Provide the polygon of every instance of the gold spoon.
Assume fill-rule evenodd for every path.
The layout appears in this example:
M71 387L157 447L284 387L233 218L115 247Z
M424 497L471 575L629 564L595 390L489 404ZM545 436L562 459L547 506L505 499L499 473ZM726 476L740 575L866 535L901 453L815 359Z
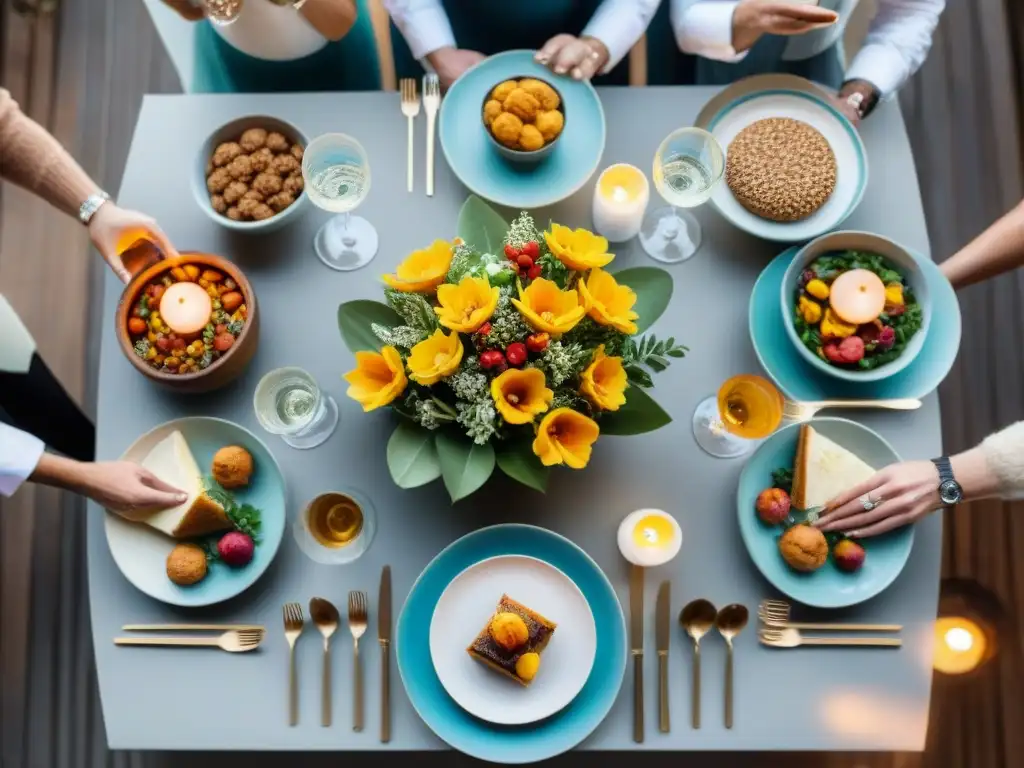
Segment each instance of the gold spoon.
M309 607L311 618L323 636L322 706L322 726L331 726L332 712L330 639L339 626L340 620L340 615L337 609L330 601L317 597L310 599Z
M727 652L725 682L725 727L731 730L733 723L733 640L747 624L749 619L749 612L745 606L738 604L731 604L726 606L718 612L715 622L717 628L727 643Z
M692 714L692 728L700 729L700 640L711 628L715 622L717 612L713 604L703 598L689 602L682 610L679 619L680 623L693 641Z

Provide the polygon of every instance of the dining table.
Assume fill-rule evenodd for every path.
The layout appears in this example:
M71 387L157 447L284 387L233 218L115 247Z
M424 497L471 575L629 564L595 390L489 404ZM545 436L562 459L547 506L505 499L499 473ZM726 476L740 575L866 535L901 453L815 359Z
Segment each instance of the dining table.
M238 264L254 287L261 317L260 344L247 370L229 386L207 394L181 394L158 386L135 371L118 347L113 318L123 287L109 270L104 281L99 371L96 458L116 460L141 434L170 419L201 414L231 420L262 436L281 468L286 484L286 532L275 560L251 588L227 602L199 609L176 608L147 597L121 575L107 546L103 509L90 502L88 525L89 605L103 718L110 748L153 750L425 751L448 748L418 717L396 672L392 676L392 737L385 745L378 739L379 663L375 611L381 568L391 565L396 617L417 576L443 548L470 531L505 521L537 525L569 537L598 563L613 585L629 621L629 568L616 546L616 529L626 514L645 507L669 511L680 523L684 541L676 559L646 572L644 685L647 727L643 743L634 743L632 674L626 674L613 709L578 749L656 751L918 751L924 748L929 711L933 630L938 601L942 534L940 514L918 522L910 558L895 583L867 603L834 612L795 607L799 619L902 624L903 646L897 650L861 648L781 650L759 646L753 621L735 640L735 724L730 730L723 724L725 643L714 633L703 641L703 723L699 731L689 726L691 646L676 621L681 607L694 598L745 604L754 616L760 600L779 596L751 563L738 530L736 495L743 459L715 459L699 450L690 427L694 406L734 374L760 372L748 326L748 302L758 273L786 246L756 238L732 226L709 203L694 210L703 226L703 244L693 259L666 267L675 281L670 305L651 330L688 346L689 352L658 377L654 394L673 422L651 434L601 439L586 470L554 472L545 495L496 477L471 496L452 505L441 482L403 491L390 478L384 452L395 418L384 410L366 414L346 394L342 375L355 366L336 324L339 303L381 297L381 277L413 250L455 235L458 212L469 194L437 151L435 195L424 194L425 120L417 119L415 191L406 190L406 126L396 92L247 95L148 95L142 103L117 201L154 216L179 249L219 254ZM314 235L329 214L310 206L284 228L265 234L237 233L219 225L200 210L193 188L204 140L223 124L247 114L288 120L310 137L331 131L351 134L367 149L371 190L357 212L376 225L380 250L368 266L353 272L328 271L313 253ZM914 162L899 104L886 100L859 128L871 167L866 194L843 228L879 233L927 256L929 245ZM321 641L311 622L296 645L300 718L294 727L288 722L288 650L282 622L282 604L320 596L344 607L349 590L367 591L371 629L360 646L365 666L367 727L360 733L352 728L351 638L344 626L334 638L334 726L320 726ZM658 143L673 129L690 124L718 89L710 87L599 88L608 133L600 167L627 162L649 172ZM264 374L283 365L308 370L338 403L341 423L328 441L313 450L295 450L260 429L253 407L253 389ZM322 492L354 488L371 500L377 516L376 537L362 557L346 565L319 565L303 554L292 535L292 524L308 502ZM260 650L244 654L169 648L123 648L113 642L124 624L185 621L258 623L268 630ZM932 392L916 412L857 411L852 417L882 435L903 459L927 459L942 454L939 402ZM659 733L654 609L660 582L671 582L670 733ZM549 221L590 228L595 176L558 205L531 212L541 228ZM654 265L635 239L614 246L617 268Z

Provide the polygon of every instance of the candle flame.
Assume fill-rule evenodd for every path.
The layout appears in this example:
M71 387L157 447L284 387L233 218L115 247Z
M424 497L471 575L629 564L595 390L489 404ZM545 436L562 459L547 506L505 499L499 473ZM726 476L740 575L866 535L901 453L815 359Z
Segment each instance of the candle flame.
M627 190L621 186L615 186L612 192L611 197L614 202L620 203L627 202L630 196Z

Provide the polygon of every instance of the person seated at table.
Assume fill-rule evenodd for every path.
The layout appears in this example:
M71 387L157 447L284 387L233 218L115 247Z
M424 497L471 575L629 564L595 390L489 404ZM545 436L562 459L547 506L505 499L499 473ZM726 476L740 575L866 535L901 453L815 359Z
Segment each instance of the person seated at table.
M537 50L536 60L552 69L554 73L588 80L598 75L598 84L628 84L628 65L622 61L645 31L661 0L520 0L514 3L488 3L471 0L382 0L400 34L392 34L396 70L400 76L418 76L425 65L437 73L443 88L447 88L466 70L489 55L512 49Z
M723 85L747 76L766 73L788 73L807 78L837 90L836 106L854 123L867 116L880 99L891 97L924 61L946 0L880 0L863 46L846 68L842 43L845 28L859 0L826 0L805 4L759 0L671 0L671 23L681 51L698 56L693 77L696 84Z
M368 13L360 13L357 0L243 0L235 19L226 25L207 21L206 4L190 0L162 0L186 19L197 22L194 75L191 91L203 93L374 90L380 88L380 76L374 37Z
M889 466L830 502L815 525L824 531L840 531L854 538L867 538L919 521L933 511L951 504L940 496L941 479L938 466L931 461L908 461ZM988 437L978 446L949 458L952 477L959 486L962 502L988 498L1014 499L1024 497L1024 421L1014 424Z
M939 267L956 290L1004 273L1024 265L1024 202L1021 202L958 252L944 261Z

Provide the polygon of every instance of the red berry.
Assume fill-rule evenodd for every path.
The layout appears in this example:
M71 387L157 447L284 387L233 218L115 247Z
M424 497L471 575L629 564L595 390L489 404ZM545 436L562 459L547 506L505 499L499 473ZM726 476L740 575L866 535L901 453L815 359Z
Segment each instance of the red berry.
M485 322L477 329L476 333L479 335L485 336L489 334L492 326L490 322Z
M894 328L885 325L879 333L878 342L879 346L884 350L889 350L894 346L896 339L896 334Z
M520 250L511 245L504 245L504 251L505 255L511 260L515 260L520 254Z
M523 245L521 252L524 254L529 256L534 259L537 259L539 255L539 244L535 241L530 241Z
M533 334L527 337L526 345L529 350L534 353L542 353L547 347L551 338L548 333L541 333Z
M517 257L517 262L520 269L527 270L534 266L534 262L532 258L526 254L522 254Z
M842 340L839 345L838 350L840 356L845 364L853 364L859 362L865 356L865 345L863 340L858 336L851 336Z
M527 358L527 350L525 344L518 342L509 344L504 353L509 364L513 366L519 366L526 362Z
M540 265L535 264L527 270L527 276L530 280L534 280L540 277L542 273L542 269Z
M822 353L829 362L839 364L843 362L842 357L839 352L839 344L835 341L830 341L822 346Z
M481 354L479 359L482 367L488 369L501 366L505 361L504 356L500 350L487 350Z

